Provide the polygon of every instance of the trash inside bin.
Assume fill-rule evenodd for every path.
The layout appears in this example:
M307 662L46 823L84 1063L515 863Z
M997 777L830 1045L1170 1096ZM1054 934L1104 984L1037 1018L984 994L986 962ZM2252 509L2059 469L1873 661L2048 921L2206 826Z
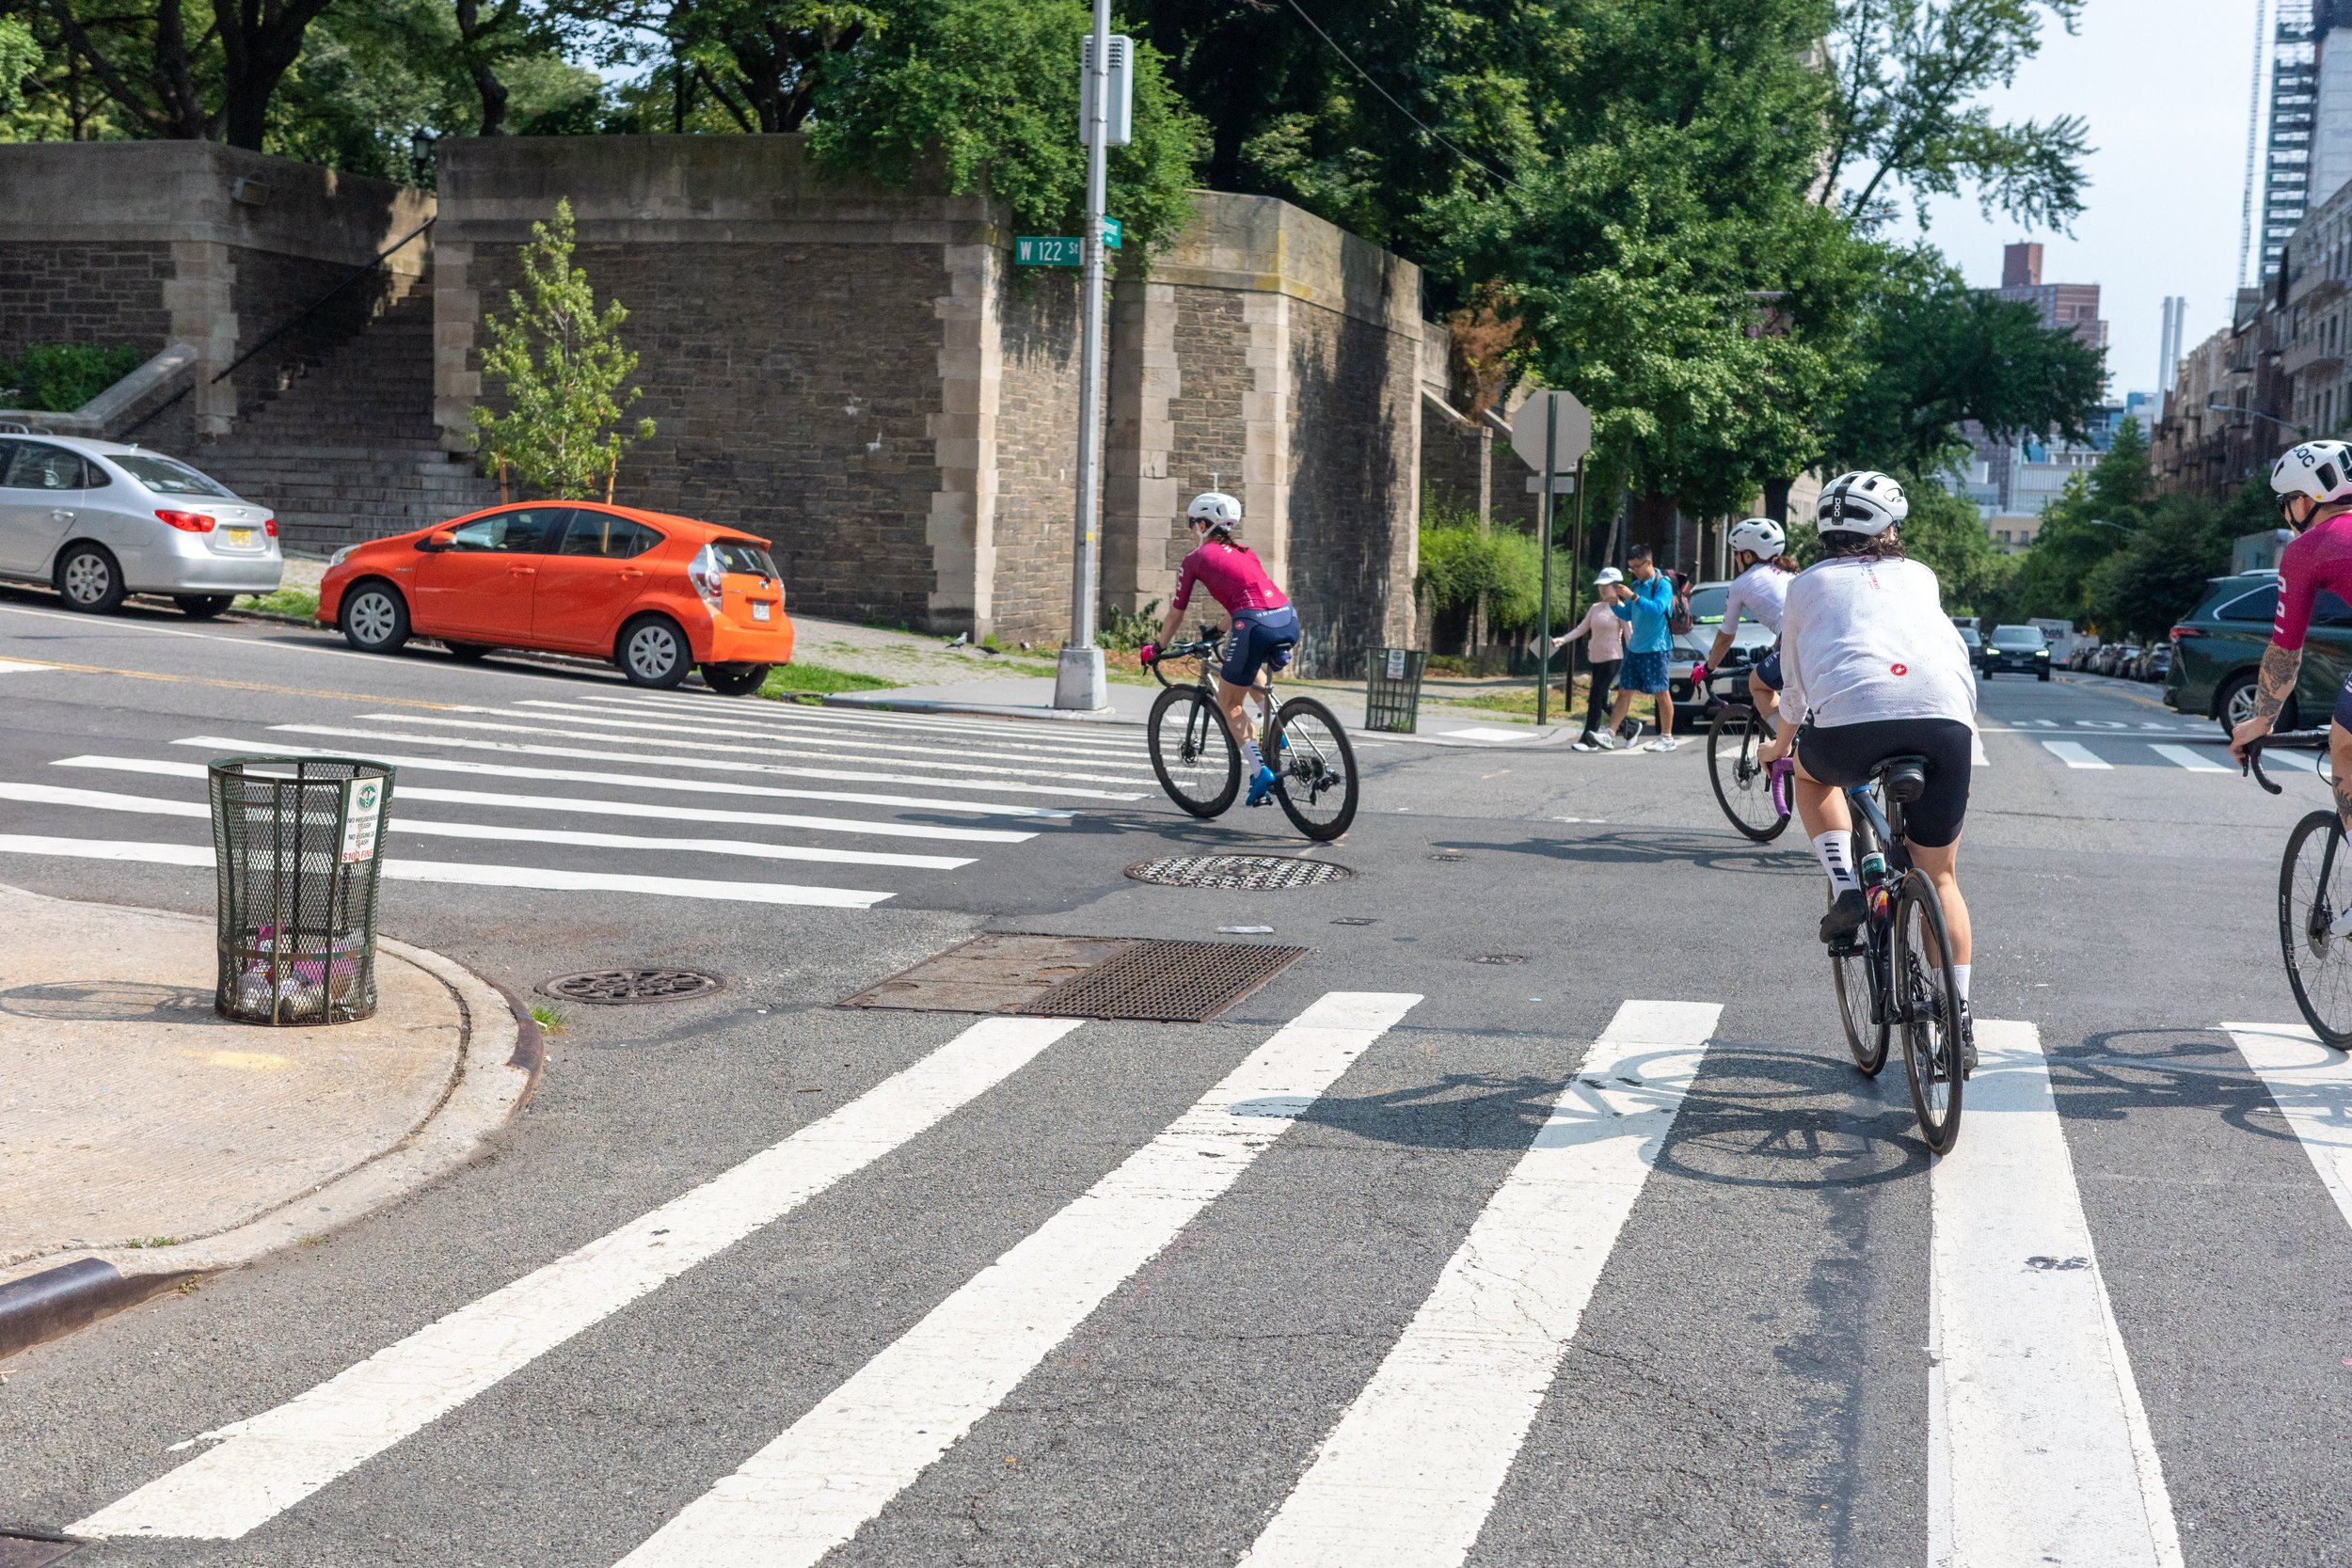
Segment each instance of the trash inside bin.
M1375 647L1368 652L1365 730L1409 734L1417 732L1418 709L1426 654L1419 650Z
M215 760L208 771L218 889L216 1012L234 1021L271 1025L305 1025L366 1020L378 1005L374 975L380 850L396 770L389 765L361 759L242 757Z

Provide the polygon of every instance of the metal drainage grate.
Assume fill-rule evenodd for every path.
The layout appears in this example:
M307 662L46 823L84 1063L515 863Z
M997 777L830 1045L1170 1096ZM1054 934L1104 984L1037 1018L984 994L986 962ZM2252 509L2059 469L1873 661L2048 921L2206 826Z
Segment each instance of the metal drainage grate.
M544 982L539 990L551 996L596 1006L623 1006L675 1001L712 993L723 989L724 981L710 974L684 969L650 968L598 971L559 977Z
M1125 870L1127 878L1158 885L1245 891L1276 891L1322 885L1352 878L1352 870L1334 863L1291 857L1217 855L1164 857L1129 865Z
M1095 968L1045 992L1019 1010L1029 1015L1198 1022L1212 1019L1254 991L1307 953L1306 948L1267 944L1159 940L1140 942Z

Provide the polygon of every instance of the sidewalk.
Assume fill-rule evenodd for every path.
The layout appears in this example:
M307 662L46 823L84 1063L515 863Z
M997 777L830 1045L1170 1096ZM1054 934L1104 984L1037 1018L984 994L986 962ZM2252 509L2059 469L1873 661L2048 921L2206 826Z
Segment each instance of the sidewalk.
M0 1354L46 1338L200 1273L226 1268L351 1220L454 1164L519 1105L537 1069L537 1043L495 988L439 956L388 941L379 951L377 1015L348 1025L274 1029L228 1022L213 1011L215 941L211 922L180 914L65 901L0 886Z

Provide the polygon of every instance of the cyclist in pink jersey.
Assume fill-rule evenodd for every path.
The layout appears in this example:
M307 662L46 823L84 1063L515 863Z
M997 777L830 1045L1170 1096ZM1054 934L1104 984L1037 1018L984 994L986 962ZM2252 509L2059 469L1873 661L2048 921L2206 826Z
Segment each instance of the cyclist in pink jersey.
M1261 673L1286 667L1301 634L1297 616L1287 596L1273 582L1254 551L1232 539L1243 515L1237 499L1216 490L1195 497L1186 514L1198 544L1182 562L1176 591L1157 638L1140 650L1146 665L1155 662L1160 646L1173 640L1197 584L1227 612L1231 625L1220 673L1218 705L1241 752L1250 783L1247 804L1257 807L1267 800L1277 776L1264 761L1244 708L1245 700L1254 691L1263 698L1268 689Z
M2279 595L2272 641L2260 665L2253 715L2235 727L2231 741L2232 752L2243 762L2249 744L2270 732L2296 686L2305 637L2317 595L2324 590L2352 601L2352 447L2336 440L2316 440L2297 445L2275 462L2271 481L2286 521L2299 535L2280 552ZM2340 816L2352 828L2352 680L2335 700L2329 738L2335 796Z

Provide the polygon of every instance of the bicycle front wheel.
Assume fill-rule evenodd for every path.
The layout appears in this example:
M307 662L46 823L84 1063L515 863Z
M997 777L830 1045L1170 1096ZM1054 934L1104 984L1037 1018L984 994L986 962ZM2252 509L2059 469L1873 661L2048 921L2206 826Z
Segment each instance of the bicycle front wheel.
M1933 1153L1947 1154L1957 1142L1963 1097L1963 1043L1958 990L1941 903L1926 876L1915 870L1905 875L1896 895L1892 969L1897 1024L1901 1028L1910 1092L1922 1135Z
M1311 698L1295 697L1279 705L1272 737L1273 753L1268 759L1277 773L1276 794L1284 812L1299 832L1313 841L1337 839L1351 824L1359 804L1359 783L1356 763L1343 726L1327 707Z
M1240 753L1217 706L1196 686L1170 687L1155 700L1149 718L1148 741L1153 768L1168 794L1180 807L1197 817L1214 817L1232 805L1240 784Z
M2282 861L2280 881L2280 933L2286 969L2293 993L2309 1025L2323 1041L2341 1050L2352 1044L2352 939L2329 935L2330 925L2352 905L2352 871L2341 825L2334 812L2319 811L2306 816L2292 832Z
M1788 808L1774 800L1766 769L1756 754L1769 737L1769 729L1759 715L1744 705L1730 705L1718 713L1709 727L1708 751L1710 776L1718 802L1735 828L1755 842L1771 842L1784 832L1789 819Z

